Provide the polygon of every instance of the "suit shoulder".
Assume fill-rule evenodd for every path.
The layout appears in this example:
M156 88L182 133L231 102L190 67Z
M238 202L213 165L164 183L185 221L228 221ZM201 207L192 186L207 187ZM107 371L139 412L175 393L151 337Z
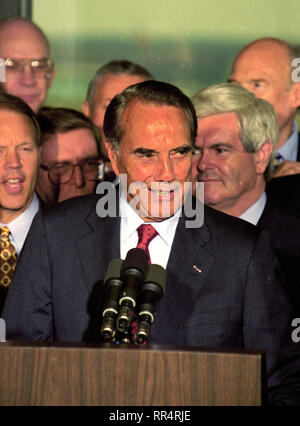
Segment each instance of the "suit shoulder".
M237 238L248 238L254 241L260 233L260 230L254 225L244 220L224 213L214 209L208 206L204 206L204 217L207 224L211 231L216 234L220 233L224 236L224 233L229 234L233 239L236 235Z
M86 214L94 208L96 212L96 206L100 196L95 194L90 194L81 196L66 200L51 207L42 208L42 216L48 221L54 219L69 217L81 217L82 215L86 216Z

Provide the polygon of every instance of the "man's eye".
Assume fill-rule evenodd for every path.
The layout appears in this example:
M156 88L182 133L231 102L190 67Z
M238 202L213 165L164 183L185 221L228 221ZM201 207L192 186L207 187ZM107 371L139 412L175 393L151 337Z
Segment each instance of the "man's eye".
M221 154L227 152L227 149L220 147L216 147L215 150L218 154Z
M183 158L187 156L192 150L190 147L184 147L184 148L173 151L171 154L173 158Z
M69 163L58 163L53 165L50 167L54 170L59 170L65 167L68 167L69 165Z
M153 157L153 153L151 152L140 152L139 155L139 157L144 158L149 158Z
M260 89L264 87L264 84L261 82L254 82L253 84L253 88L256 89Z

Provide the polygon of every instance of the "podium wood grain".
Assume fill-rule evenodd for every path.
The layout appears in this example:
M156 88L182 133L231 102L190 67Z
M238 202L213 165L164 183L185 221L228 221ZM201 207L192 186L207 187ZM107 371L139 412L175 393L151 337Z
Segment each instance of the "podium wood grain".
M13 342L0 343L0 405L17 405L50 406L54 405L113 406L167 406L222 405L260 405L262 401L262 377L263 351L219 351L210 349L151 346L137 347L133 345L97 345L89 346L78 344L29 344Z

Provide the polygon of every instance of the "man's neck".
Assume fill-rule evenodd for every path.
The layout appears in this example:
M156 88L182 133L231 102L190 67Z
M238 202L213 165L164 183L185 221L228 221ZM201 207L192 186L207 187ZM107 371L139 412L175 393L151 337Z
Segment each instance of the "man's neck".
M294 119L293 117L281 130L280 128L279 136L276 147L278 149L283 146L292 134L293 132L293 127Z

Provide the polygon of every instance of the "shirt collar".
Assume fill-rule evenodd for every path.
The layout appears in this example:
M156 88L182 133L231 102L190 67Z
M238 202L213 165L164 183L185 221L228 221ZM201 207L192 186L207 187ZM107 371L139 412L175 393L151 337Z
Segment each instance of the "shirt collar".
M258 200L243 213L240 217L242 219L255 225L257 224L262 214L265 207L266 201L266 193L264 192Z
M295 161L297 160L298 140L298 127L296 122L294 120L292 132L291 136L287 139L287 140L277 151L283 158L283 160Z
M122 239L121 243L127 240L137 229L141 224L151 224L156 230L162 239L171 247L173 240L176 229L180 215L182 210L181 208L171 217L163 221L159 222L145 222L134 210L127 201L124 191L120 187L120 203L121 221L121 225L123 229L122 235Z
M17 254L19 254L26 238L29 229L31 225L33 219L39 208L39 201L35 193L34 194L33 199L27 209L14 219L7 224L0 224L7 226L11 233L11 240L15 247Z

